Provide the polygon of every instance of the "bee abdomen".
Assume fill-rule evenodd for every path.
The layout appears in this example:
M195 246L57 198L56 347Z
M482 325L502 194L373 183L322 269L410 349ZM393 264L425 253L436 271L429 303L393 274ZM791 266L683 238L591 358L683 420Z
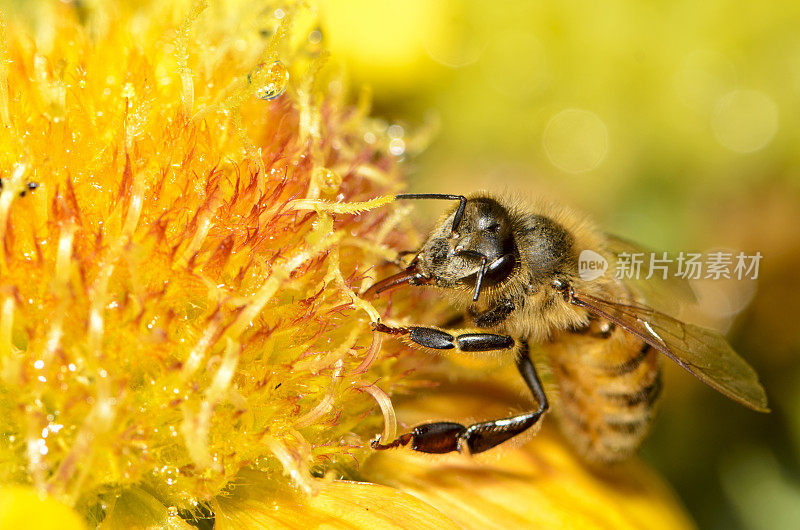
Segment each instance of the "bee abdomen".
M564 333L545 346L550 354L559 387L559 405L562 430L587 460L609 462L624 460L637 451L648 432L654 416L654 408L661 391L661 376L657 352L636 338L617 328L609 338Z
M640 390L635 392L602 392L603 397L611 402L629 407L634 407L638 405L645 404L649 406L653 406L659 397L662 389L662 380L661 373L659 370L656 377L653 382Z
M623 375L632 372L640 367L642 363L647 357L651 349L650 344L644 343L639 349L638 354L620 363L606 366L601 365L602 369L606 370L608 373L612 373L618 375Z

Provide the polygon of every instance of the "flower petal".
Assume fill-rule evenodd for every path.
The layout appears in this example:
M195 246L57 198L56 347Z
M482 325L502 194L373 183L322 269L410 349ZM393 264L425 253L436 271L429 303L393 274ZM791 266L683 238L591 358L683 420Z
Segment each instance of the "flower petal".
M472 457L456 454L431 456L404 449L375 453L361 469L362 477L409 493L427 503L464 528L526 528L541 527L548 528L681 529L695 527L673 494L654 472L636 458L615 467L592 469L579 458L555 429L551 418L546 417L544 428L524 445L509 444ZM449 416L475 418L503 417L514 403L503 398L503 391L488 385L466 383L460 390L439 392L399 408L399 416L424 422Z
M53 529L66 530L83 530L85 526L84 522L72 509L50 497L40 495L33 489L28 487L10 486L8 487L0 488L0 528L16 529L33 528L43 530Z
M227 530L261 528L318 528L324 526L339 528L424 528L451 529L459 528L456 524L436 509L413 496L393 488L376 484L348 481L334 481L322 486L318 494L310 497L292 491L275 489L276 484L263 473L255 471L245 471L240 474L241 485L236 487L230 496L220 497L213 502L216 515L215 530Z
M175 509L170 509L150 494L139 488L130 488L120 495L100 526L101 530L126 530L144 527L151 529L176 530L189 530L193 528L180 517Z

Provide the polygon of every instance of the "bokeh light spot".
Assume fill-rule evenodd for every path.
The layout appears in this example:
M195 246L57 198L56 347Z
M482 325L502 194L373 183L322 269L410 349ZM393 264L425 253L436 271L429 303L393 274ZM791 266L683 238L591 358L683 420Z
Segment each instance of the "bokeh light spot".
M718 140L725 147L735 152L744 153L756 151L766 146L773 139L778 127L778 108L772 98L763 92L755 90L734 90L722 97L717 104L712 120L712 126Z
M544 47L537 37L531 33L519 32L512 33L499 33L489 44L481 62L483 73L487 83L495 90L502 95L515 98L525 99L540 92L546 88L549 83L549 73L547 55Z
M573 108L563 110L551 118L545 128L543 136L543 147L553 165L568 173L581 173L594 169L603 161L607 154L609 143L608 131L604 122L593 112L581 109Z
M488 38L485 29L470 20L466 13L456 9L445 18L438 31L423 34L423 42L427 53L434 61L445 66L457 68L469 65L477 61L486 47Z
M737 72L731 60L719 51L700 49L689 53L683 60L674 77L674 82L677 93L682 102L694 110L705 113L709 113L720 98L737 85Z

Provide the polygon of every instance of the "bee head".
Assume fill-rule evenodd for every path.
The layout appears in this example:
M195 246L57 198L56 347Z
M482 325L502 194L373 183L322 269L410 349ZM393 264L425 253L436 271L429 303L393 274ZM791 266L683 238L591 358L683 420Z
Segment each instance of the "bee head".
M417 285L431 284L445 288L467 287L474 290L473 300L477 300L482 288L499 284L510 276L519 258L516 242L514 237L511 215L498 201L488 197L476 197L468 199L462 196L447 195L407 194L397 198L430 198L459 200L459 205L433 230L410 266L404 271L369 288L376 293L402 283Z
M459 220L460 205L433 231L423 245L417 257L417 266L422 276L438 286L448 288L463 286L475 288L474 299L478 297L481 288L495 285L503 281L511 274L518 258L517 248L512 229L512 220L507 209L492 198L480 197L467 200Z

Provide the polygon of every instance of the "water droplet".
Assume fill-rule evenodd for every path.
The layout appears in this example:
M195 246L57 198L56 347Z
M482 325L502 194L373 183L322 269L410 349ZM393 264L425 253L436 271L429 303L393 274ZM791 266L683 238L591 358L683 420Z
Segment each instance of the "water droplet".
M257 86L255 93L256 97L263 100L272 100L283 94L288 83L289 73L285 65L280 61L275 61L270 65L260 64L249 73L247 78L249 83Z
M326 194L332 194L337 192L341 186L342 178L339 174L327 168L319 168L315 171L314 176L321 191Z

